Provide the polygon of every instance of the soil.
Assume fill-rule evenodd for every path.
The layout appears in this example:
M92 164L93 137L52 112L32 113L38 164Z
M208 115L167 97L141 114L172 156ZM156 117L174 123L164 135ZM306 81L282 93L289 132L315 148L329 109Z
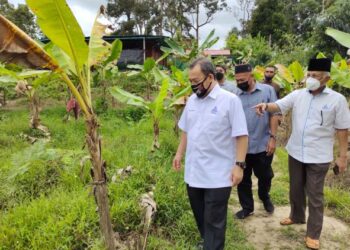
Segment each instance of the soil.
M279 222L284 218L289 216L290 207L276 207L273 215L267 214L261 203L255 204L256 209L255 214L247 218L243 221L241 223L247 234L248 240L257 250L278 249L307 249L304 245L304 239L306 231L306 224L286 226L281 226ZM331 216L327 211L324 220L322 234L320 239L321 249L337 250L336 249L342 250L350 249L350 242L347 240L350 239L350 229L347 224Z

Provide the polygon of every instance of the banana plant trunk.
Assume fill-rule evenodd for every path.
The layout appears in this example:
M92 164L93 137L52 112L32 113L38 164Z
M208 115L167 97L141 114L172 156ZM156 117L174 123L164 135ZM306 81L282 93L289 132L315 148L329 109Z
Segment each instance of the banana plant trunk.
M94 194L97 205L98 206L99 220L100 227L108 250L116 250L116 242L109 212L109 202L107 188L106 165L105 161L102 159L101 144L101 139L99 135L99 125L96 116L92 115L89 119L88 117L86 121L87 130L86 141L90 155L93 168L91 173L92 175L94 190Z
M2 106L6 106L6 93L7 95L6 90L7 89L3 88L1 89L0 87L0 89L2 92L3 96L2 97L2 101L1 99L0 103Z
M159 130L160 132L159 125L159 121L157 120L156 119L153 123L153 135L154 133L153 142L152 151L156 151L155 150L160 148L159 137Z
M39 98L35 92L34 92L32 96L30 98L30 112L31 116L30 121L30 127L34 129L37 129L40 125L40 116L39 118L40 110L40 105Z

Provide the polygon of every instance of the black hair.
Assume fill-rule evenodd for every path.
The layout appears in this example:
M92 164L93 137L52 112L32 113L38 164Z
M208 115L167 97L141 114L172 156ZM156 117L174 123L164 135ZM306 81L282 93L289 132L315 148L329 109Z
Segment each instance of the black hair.
M207 76L210 74L212 74L215 79L215 75L216 71L214 66L212 62L208 59L204 57L200 57L196 59L190 64L189 68L192 69L196 66L199 65L202 73L206 76Z

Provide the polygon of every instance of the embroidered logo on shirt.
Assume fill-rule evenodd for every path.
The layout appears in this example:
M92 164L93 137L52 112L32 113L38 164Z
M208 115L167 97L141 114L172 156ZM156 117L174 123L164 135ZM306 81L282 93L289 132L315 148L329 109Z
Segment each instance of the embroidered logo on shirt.
M217 107L215 106L211 111L212 114L216 114L218 111Z
M331 108L330 105L327 104L323 106L322 109L323 110L327 110Z

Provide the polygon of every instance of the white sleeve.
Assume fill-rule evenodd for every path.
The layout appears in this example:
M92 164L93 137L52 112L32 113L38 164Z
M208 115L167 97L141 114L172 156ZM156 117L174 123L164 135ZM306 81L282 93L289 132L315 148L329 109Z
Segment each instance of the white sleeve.
M278 106L280 109L283 115L287 113L293 106L297 96L299 92L299 90L295 90L283 98L275 102Z
M350 113L349 109L348 104L345 97L341 95L340 98L340 100L336 108L335 127L337 129L349 129L350 127Z
M231 99L230 107L229 112L229 117L232 129L231 134L232 137L236 137L246 135L248 135L245 113L244 112L241 101L236 95L235 97Z
M187 115L188 111L187 113L188 102L185 106L185 107L181 115L180 119L178 123L178 127L183 131L187 133L188 131Z

